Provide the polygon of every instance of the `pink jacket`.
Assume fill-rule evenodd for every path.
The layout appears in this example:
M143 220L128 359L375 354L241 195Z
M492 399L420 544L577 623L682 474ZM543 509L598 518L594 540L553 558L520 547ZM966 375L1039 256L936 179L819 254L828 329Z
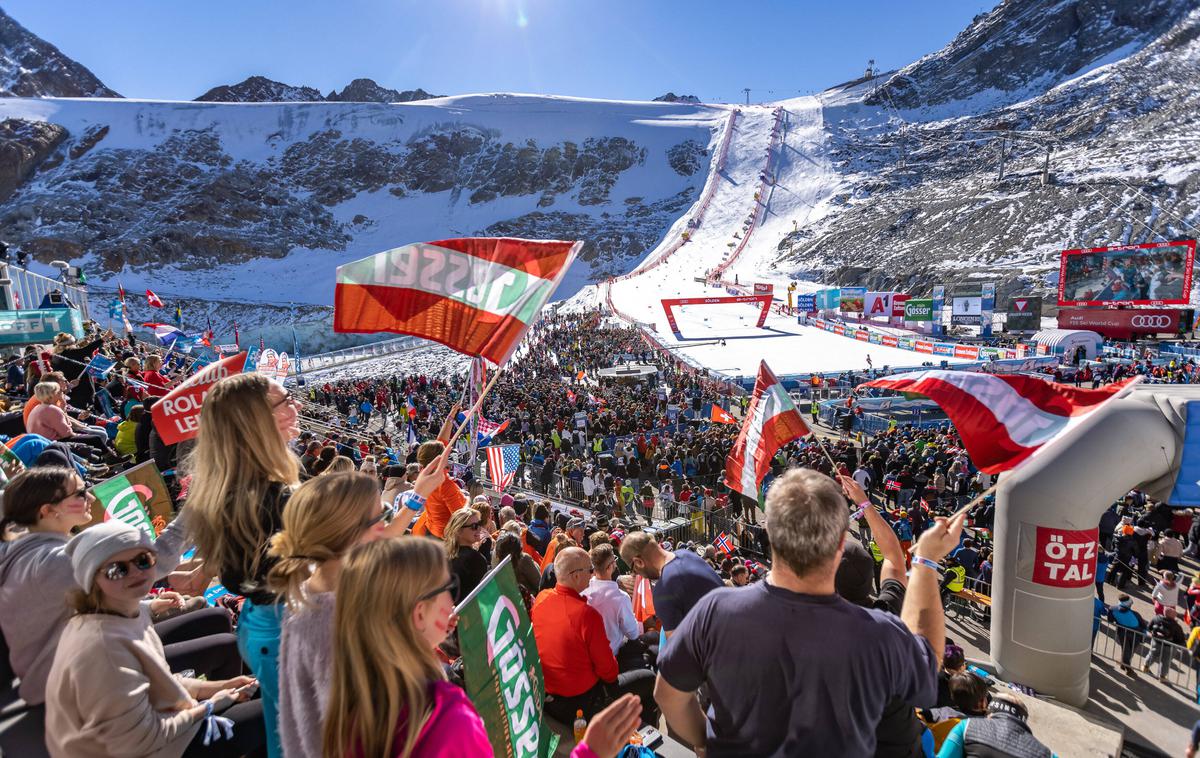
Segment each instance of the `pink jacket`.
M40 404L31 411L26 432L33 434L37 434L55 441L71 437L74 433L63 409L54 405Z
M440 681L432 684L433 706L432 711L415 744L412 758L492 758L494 754L484 723L461 688L448 682ZM600 758L584 743L579 743L571 753L571 758ZM392 758L398 758L401 745L397 738ZM361 751L356 751L355 756L361 755Z

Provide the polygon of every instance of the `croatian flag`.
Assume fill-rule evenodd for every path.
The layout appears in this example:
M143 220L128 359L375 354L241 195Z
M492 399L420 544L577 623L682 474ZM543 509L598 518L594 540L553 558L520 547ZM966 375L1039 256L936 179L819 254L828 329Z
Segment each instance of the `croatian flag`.
M899 374L875 380L861 385L923 395L938 404L947 415L962 438L969 457L982 472L994 474L1012 469L1042 446L1082 420L1139 378L1135 377L1097 389L1083 389L1022 375L999 375L960 371L931 370Z
M486 448L489 476L498 491L503 491L510 485L519 466L519 445L490 446Z
M555 290L582 246L582 242L529 240L510 238L464 238L406 245L338 267L336 277L334 331L340 333L366 333L389 332L412 335L437 341L459 352L486 359L497 366L506 362Z
M500 423L490 422L483 417L481 413L476 414L478 445L483 446L490 445L494 437L499 436L509 425L512 419L508 419ZM462 424L466 417L465 413L459 412L456 417L456 422Z
M763 360L760 365L755 387L745 420L733 449L726 460L725 483L733 490L753 499L758 499L759 486L768 471L773 457L784 444L810 433L792 399Z
M1184 440L1179 472L1168 501L1171 505L1195 507L1200 506L1200 401L1188 401L1186 405L1186 416Z

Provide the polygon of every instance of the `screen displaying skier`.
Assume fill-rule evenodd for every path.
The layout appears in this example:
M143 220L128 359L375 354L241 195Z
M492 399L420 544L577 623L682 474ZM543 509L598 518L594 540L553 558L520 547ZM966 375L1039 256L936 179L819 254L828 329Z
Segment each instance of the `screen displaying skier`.
M1117 304L1146 305L1185 304L1189 302L1196 241L1184 241L1099 248L1064 250L1061 259L1058 299L1059 305L1102 305Z

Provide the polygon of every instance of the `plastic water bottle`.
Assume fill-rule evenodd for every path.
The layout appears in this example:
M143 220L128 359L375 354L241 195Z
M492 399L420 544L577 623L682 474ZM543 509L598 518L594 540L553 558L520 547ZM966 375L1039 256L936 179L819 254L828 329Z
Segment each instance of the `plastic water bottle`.
M986 671L973 665L968 664L967 669L981 678L986 682L990 682L992 679L992 675Z
M587 720L584 719L582 709L577 710L576 717L573 723L573 731L575 743L578 744L583 741L587 726Z

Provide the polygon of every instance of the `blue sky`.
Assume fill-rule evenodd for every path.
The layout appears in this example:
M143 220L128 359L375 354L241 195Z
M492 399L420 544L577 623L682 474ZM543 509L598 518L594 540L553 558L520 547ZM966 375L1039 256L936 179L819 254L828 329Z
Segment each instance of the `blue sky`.
M421 88L440 94L510 91L621 99L649 99L669 90L714 102L742 100L742 87L751 87L751 101L774 100L809 93L861 75L871 57L884 69L900 67L947 44L976 14L992 8L995 0L842 1L811 0L734 2L729 0L259 0L0 0L0 6L19 22L88 67L109 86L128 97L191 100L215 85L236 82L255 74L328 92L362 76L397 89Z

